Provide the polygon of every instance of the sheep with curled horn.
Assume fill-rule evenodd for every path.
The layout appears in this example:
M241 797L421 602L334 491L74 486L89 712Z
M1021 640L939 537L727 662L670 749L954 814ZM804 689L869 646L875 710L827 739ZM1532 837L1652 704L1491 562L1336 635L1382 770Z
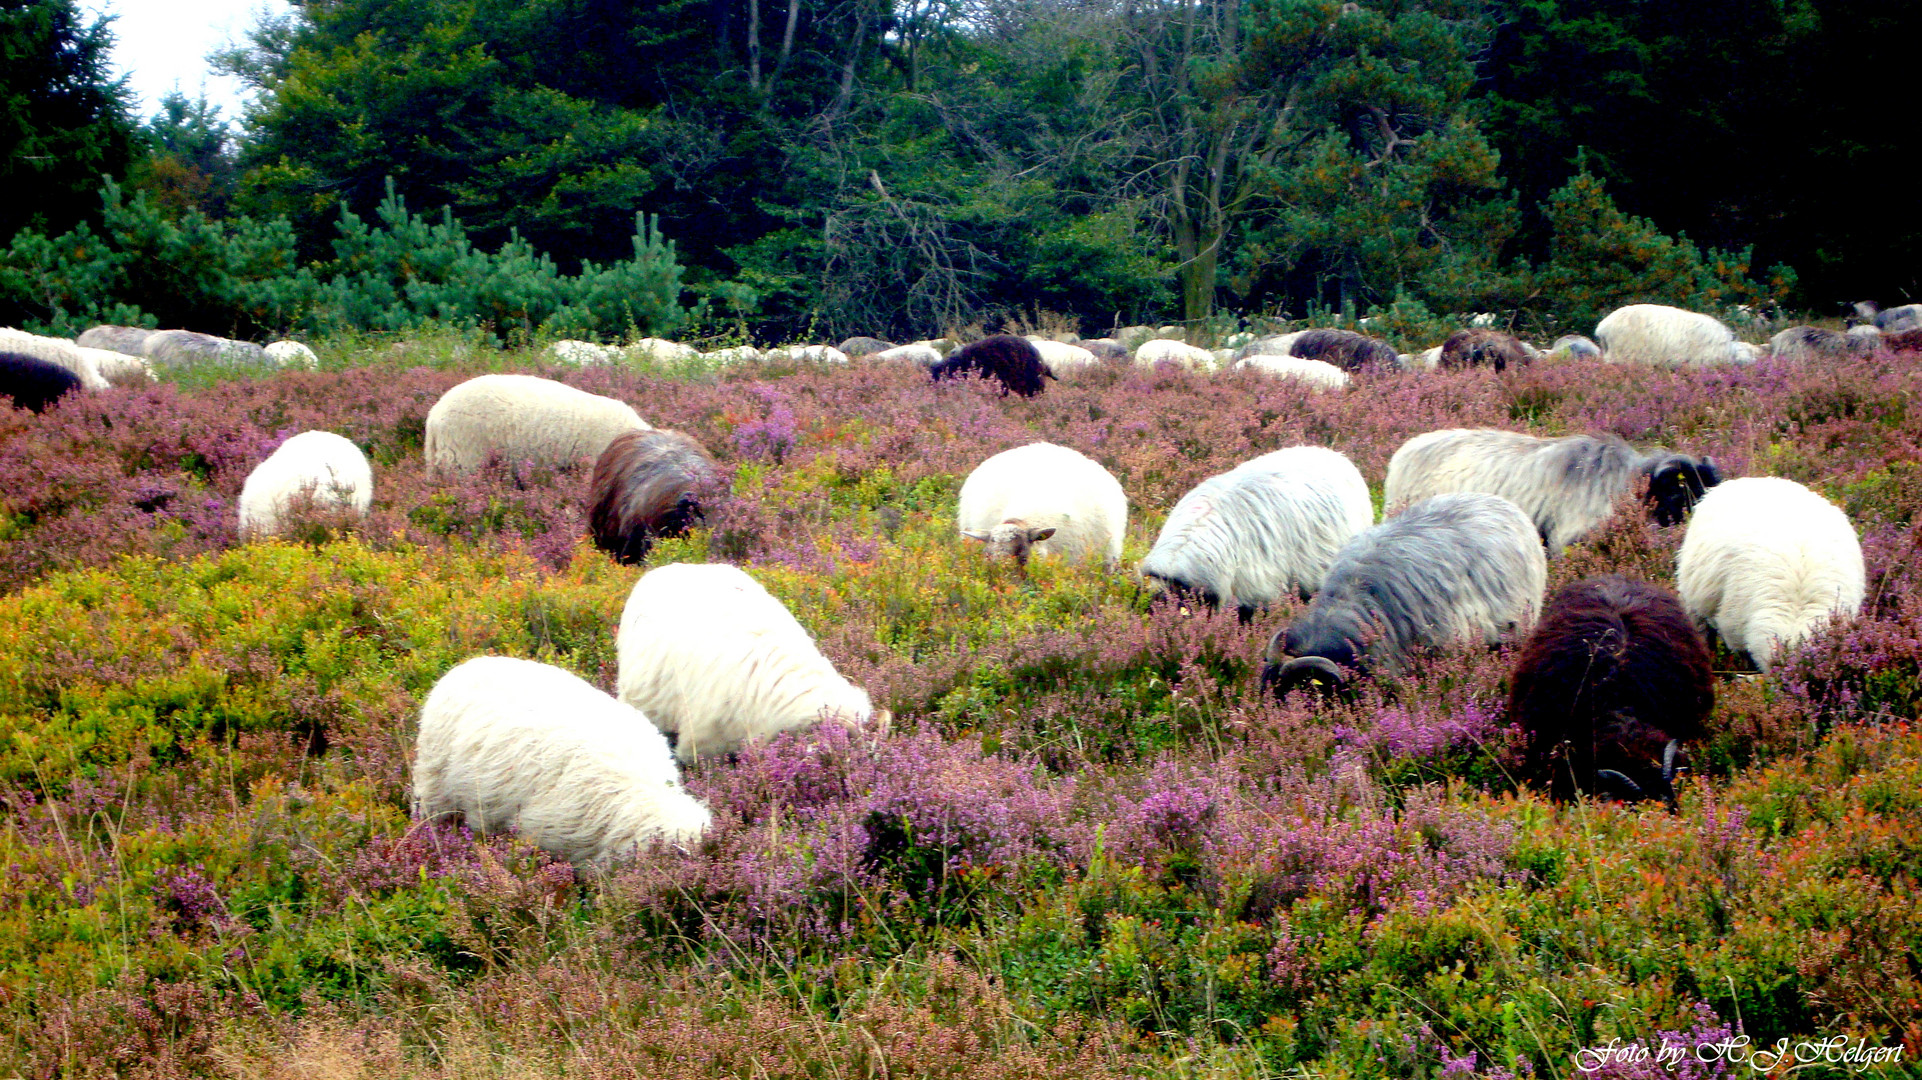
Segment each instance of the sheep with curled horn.
M1617 500L1632 490L1642 476L1648 481L1646 500L1651 517L1663 527L1680 523L1705 492L1723 481L1713 458L1699 459L1661 449L1639 451L1614 435L1578 435L1552 439L1494 429L1446 429L1415 436L1403 444L1391 458L1384 486L1384 506L1391 515L1397 507L1446 492L1479 491L1500 495L1516 503L1536 522L1543 540L1555 552L1589 534L1611 518Z
M1522 651L1512 675L1509 716L1527 734L1525 777L1564 801L1578 793L1615 795L1631 802L1658 797L1675 809L1674 777L1680 744L1701 739L1715 698L1710 652L1677 597L1665 589L1612 574L1573 582L1555 593Z
M1501 497L1477 492L1438 495L1359 535L1338 553L1308 611L1273 636L1266 650L1261 685L1283 696L1300 685L1344 688L1355 674L1399 674L1428 649L1474 640L1490 645L1533 624L1541 605L1548 568L1535 526L1518 506Z
M597 458L589 485L589 523L596 546L623 564L636 564L645 558L655 538L680 536L705 517L701 499L718 484L719 467L699 442L676 430L631 430L614 438Z

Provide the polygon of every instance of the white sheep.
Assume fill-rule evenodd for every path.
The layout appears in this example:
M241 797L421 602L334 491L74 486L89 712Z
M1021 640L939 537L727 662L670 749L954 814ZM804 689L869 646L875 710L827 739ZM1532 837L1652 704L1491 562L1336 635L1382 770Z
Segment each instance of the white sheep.
M1713 627L1730 649L1746 653L1763 672L1833 618L1858 614L1865 594L1865 566L1857 534L1843 511L1815 492L1789 479L1751 476L1727 482L1712 491L1698 505L1677 556L1677 583L1684 607L1698 626Z
M897 346L871 354L868 359L884 362L912 363L922 367L931 367L943 360L943 354L931 344L924 342L918 342Z
M281 368L298 367L311 370L318 367L318 358L311 348L303 343L289 339L281 339L268 344L264 349L267 358Z
M143 356L162 367L200 363L204 361L245 364L264 364L267 359L264 349L258 344L184 330L157 330L143 340Z
M1663 526L1679 523L1705 491L1722 481L1713 459L1700 460L1661 449L1639 452L1618 437L1581 435L1550 439L1496 429L1445 429L1411 437L1391 457L1384 485L1384 506L1388 515L1440 493L1473 491L1501 495L1521 507L1536 524L1544 541L1556 552L1589 534L1611 518L1616 502L1646 476L1652 517Z
M149 362L142 357L106 349L76 346L77 351L85 362L89 363L108 384L139 381L154 382L157 378Z
M632 359L662 363L678 363L698 359L701 355L699 350L687 344L659 338L643 338L624 348L624 353Z
M1595 336L1608 362L1670 367L1711 365L1754 360L1753 345L1741 349L1729 327L1710 316L1664 305L1634 304L1613 311L1597 324Z
M1338 551L1375 522L1368 484L1353 463L1339 452L1324 447L1296 446L1268 453L1206 480L1183 496L1171 511L1149 555L1139 564L1138 572L1213 605L1235 605L1246 619L1259 607L1294 591L1305 597L1317 592Z
M1267 375L1297 380L1317 389L1342 389L1349 385L1351 378L1348 372L1324 361L1308 360L1286 355L1254 355L1236 361L1235 370L1248 370Z
M741 345L716 350L702 354L703 358L712 363L725 366L734 364L757 363L763 359L762 351L750 345Z
M847 355L835 347L826 345L803 345L797 344L782 346L769 352L768 359L797 363L821 363L844 364L849 362Z
M475 377L448 390L429 411L426 422L424 453L429 469L441 475L478 470L493 453L509 461L532 461L561 467L596 458L616 436L629 429L652 429L629 405L549 380L526 375L494 374Z
M1162 362L1168 362L1192 370L1212 372L1218 369L1219 360L1212 351L1167 338L1159 338L1143 343L1134 353L1134 361L1138 366L1153 367Z
M581 366L604 366L618 364L624 359L624 352L620 347L573 339L563 339L551 343L543 353L547 358L556 362Z
M604 868L652 841L687 842L701 837L712 821L709 811L682 788L679 771L664 736L645 715L561 668L521 659L486 655L463 662L437 681L422 707L413 774L412 812L424 821L462 820L478 834L512 831L554 856L579 865Z
M79 379L83 388L90 391L105 390L111 385L99 368L96 361L69 340L38 335L14 328L0 328L0 349L19 355L23 355L54 364L70 372Z
M1093 352L1076 345L1030 335L1027 339L1035 345L1048 372L1059 379L1101 366L1101 361Z
M885 728L890 714L874 709L867 694L841 676L785 606L742 570L728 564L674 564L647 571L634 586L623 610L617 641L619 699L647 714L664 731L677 734L676 753L683 762L731 751L745 743L828 719L854 728L873 720Z
M295 501L307 497L315 508L349 507L359 516L366 516L371 504L373 480L370 464L358 446L341 436L327 431L306 431L291 437L251 471L244 484L238 503L240 537L245 540L274 535L280 531L284 516Z
M1126 530L1128 500L1118 481L1100 464L1072 449L1044 442L1009 449L987 459L967 476L959 493L958 528L962 536L986 544L989 555L1010 557L1023 566L1031 555L1054 556L1076 560L1099 557L1111 563L1119 559Z
M98 325L80 333L75 342L79 346L113 351L142 358L147 356L145 344L154 331L146 328L111 325Z

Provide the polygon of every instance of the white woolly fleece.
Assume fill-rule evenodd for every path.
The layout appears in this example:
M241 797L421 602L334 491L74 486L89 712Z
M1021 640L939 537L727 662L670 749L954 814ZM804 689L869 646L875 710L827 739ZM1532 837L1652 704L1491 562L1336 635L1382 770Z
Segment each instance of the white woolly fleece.
M1784 652L1795 647L1836 616L1857 615L1865 594L1865 565L1856 531L1841 509L1799 483L1782 478L1750 477L1728 481L1710 490L1697 505L1677 557L1677 587L1687 613L1699 626L1713 627L1730 649L1746 652L1760 669L1766 672Z
M1617 309L1598 322L1595 335L1607 361L1665 367L1698 366L1729 363L1754 357L1737 349L1734 334L1726 325L1708 315L1662 305L1636 304Z
M975 468L965 480L959 495L958 528L960 532L987 532L1004 523L1022 524L1032 529L1056 528L1055 535L1034 545L1029 556L1056 555L1069 559L1106 558L1110 563L1120 558L1127 525L1128 499L1117 479L1097 462L1072 449L1040 441L996 454Z
M619 699L645 712L664 731L677 733L676 753L683 762L729 751L745 743L826 719L857 727L875 714L868 695L841 676L785 606L739 568L725 564L674 564L650 570L639 579L625 604L618 635Z
M277 534L290 502L300 495L309 495L316 506L327 507L351 506L360 517L370 509L373 486L372 468L361 450L346 438L327 431L309 431L292 436L249 473L238 502L239 530L242 541Z
M95 391L106 389L110 384L98 367L96 359L88 356L72 341L32 334L15 328L0 328L0 350L27 356L57 365L78 377L84 390Z
M1177 502L1139 571L1213 591L1223 605L1263 606L1297 589L1309 594L1317 592L1338 551L1374 524L1371 497L1365 480L1349 458L1329 448L1299 445L1263 455L1202 482Z
M430 470L443 474L477 470L492 453L511 461L529 460L550 465L570 465L597 458L611 440L626 430L651 428L631 407L620 401L582 391L558 382L526 375L495 374L476 377L451 388L431 407L426 422L424 453Z
M1324 361L1304 359L1292 356L1257 354L1236 361L1235 368L1256 371L1266 375L1295 379L1315 389L1341 389L1350 384L1350 373Z
M1192 370L1211 372L1217 370L1220 361L1212 351L1170 339L1158 338L1143 343L1135 352L1134 359L1137 366L1152 367L1160 362L1167 361Z
M1058 379L1069 377L1082 371L1101 366L1101 361L1090 351L1080 346L1045 338L1029 337L1028 339L1038 351L1046 369Z
M644 715L561 668L520 659L486 656L468 660L442 676L423 704L414 766L413 814L426 821L458 816L473 830L489 835L517 829L521 837L569 863L605 866L652 840L684 841L698 838L711 824L710 812L682 788L679 771L663 735Z

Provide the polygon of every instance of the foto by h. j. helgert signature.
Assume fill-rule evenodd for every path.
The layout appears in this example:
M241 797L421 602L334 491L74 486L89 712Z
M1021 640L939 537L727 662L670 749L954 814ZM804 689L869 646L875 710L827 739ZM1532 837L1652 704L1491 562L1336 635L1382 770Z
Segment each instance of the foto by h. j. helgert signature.
M1860 1070L1903 1061L1904 1046L1872 1046L1864 1039L1840 1035L1796 1042L1784 1037L1768 1047L1756 1046L1747 1035L1734 1035L1722 1039L1696 1043L1664 1041L1652 1047L1645 1042L1625 1042L1618 1037L1605 1044L1581 1049L1576 1054L1576 1066L1582 1073L1594 1073L1611 1064L1650 1063L1672 1071L1689 1056L1700 1062L1724 1061L1736 1065L1746 1065L1759 1074L1772 1072L1785 1063L1796 1065L1829 1064Z

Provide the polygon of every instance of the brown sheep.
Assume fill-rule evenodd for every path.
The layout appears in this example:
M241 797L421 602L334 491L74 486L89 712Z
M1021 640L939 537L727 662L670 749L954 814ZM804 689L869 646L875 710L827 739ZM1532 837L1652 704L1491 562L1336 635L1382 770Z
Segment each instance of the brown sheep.
M655 537L681 536L696 521L704 520L701 497L712 492L721 475L715 461L697 441L674 430L632 430L615 438L597 459L589 486L589 524L596 545L624 564L636 564L645 558Z

